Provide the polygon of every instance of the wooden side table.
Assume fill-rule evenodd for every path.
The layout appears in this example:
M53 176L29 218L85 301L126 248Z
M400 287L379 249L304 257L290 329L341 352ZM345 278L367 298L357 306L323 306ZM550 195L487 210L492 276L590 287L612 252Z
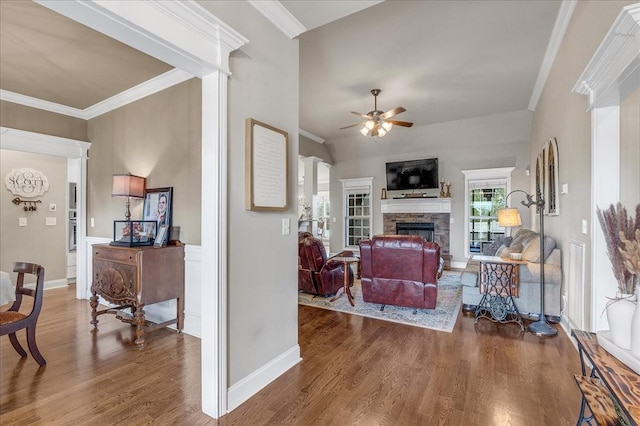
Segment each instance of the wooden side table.
M480 284L479 288L483 295L481 300L476 310L474 325L481 318L486 318L494 322L505 323L513 322L519 324L523 332L525 329L523 321L513 299L514 295L517 295L517 286L519 279L519 265L527 262L492 256L482 256L478 255L473 258L479 262L480 274Z
M329 301L333 302L339 298L342 293L346 293L348 299L351 306L355 306L354 298L349 288L348 277L349 276L348 271L349 265L352 263L356 263L359 265L360 260L358 257L354 257L348 256L349 257L336 256L331 259L338 261L343 262L344 268L344 277L343 288L340 288L336 293L336 295Z
M600 346L594 333L578 330L572 330L571 334L576 340L580 356L582 375L575 375L574 378L578 387L582 394L581 408L577 424L589 423L594 419L598 425L633 425L637 426L640 422L640 376L610 354ZM591 367L591 373L587 375L588 363ZM586 416L586 408L591 412L590 416Z

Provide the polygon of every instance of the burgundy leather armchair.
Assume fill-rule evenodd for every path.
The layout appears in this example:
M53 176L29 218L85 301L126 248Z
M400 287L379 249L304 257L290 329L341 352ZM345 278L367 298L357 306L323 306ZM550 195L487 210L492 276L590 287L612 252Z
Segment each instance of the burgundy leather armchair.
M299 269L298 278L299 290L312 294L325 295L335 294L344 284L344 264L332 258L327 258L326 251L321 240L312 236L303 237L299 235ZM349 287L353 284L354 275L350 268L346 270ZM353 252L348 250L339 253L335 256L353 256Z
M437 286L440 263L440 248L437 243L425 241L422 236L414 235L378 235L369 240L360 240L362 296L365 302L414 308L435 309L437 297Z

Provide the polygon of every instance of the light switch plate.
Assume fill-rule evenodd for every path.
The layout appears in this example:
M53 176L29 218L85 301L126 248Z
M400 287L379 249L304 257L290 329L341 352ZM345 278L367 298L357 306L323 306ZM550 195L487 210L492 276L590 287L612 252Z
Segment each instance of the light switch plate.
M55 226L57 223L57 221L56 217L46 217L45 220L45 225L48 226Z
M288 218L283 218L282 221L282 235L289 235L290 233L290 219Z
M57 205L54 203L50 203L49 206L49 211L54 212L57 210Z
M26 227L27 225L27 218L25 217L20 217L19 220L19 226L22 227Z

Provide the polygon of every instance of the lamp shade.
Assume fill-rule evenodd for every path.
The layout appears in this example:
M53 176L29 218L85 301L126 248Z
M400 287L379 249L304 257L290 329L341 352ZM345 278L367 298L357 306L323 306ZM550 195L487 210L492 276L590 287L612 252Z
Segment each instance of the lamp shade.
M128 174L114 174L113 177L112 196L118 196L138 198L144 198L145 178Z
M498 210L498 222L501 227L516 227L522 225L521 217L518 211L518 209L514 208L504 208Z

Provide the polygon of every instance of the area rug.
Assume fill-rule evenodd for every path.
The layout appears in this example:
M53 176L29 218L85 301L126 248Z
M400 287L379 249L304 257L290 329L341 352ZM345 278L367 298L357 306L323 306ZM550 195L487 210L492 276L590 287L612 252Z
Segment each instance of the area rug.
M424 309L418 309L416 315L413 308L406 308L387 305L381 313L379 304L363 302L360 281L356 280L350 291L355 299L355 307L351 307L345 294L341 295L335 302L330 302L331 297L318 296L300 292L298 296L298 304L352 314L414 326L447 332L452 331L460 311L462 298L462 289L460 281L460 272L444 271L443 275L438 282L438 292L436 308L432 310Z

